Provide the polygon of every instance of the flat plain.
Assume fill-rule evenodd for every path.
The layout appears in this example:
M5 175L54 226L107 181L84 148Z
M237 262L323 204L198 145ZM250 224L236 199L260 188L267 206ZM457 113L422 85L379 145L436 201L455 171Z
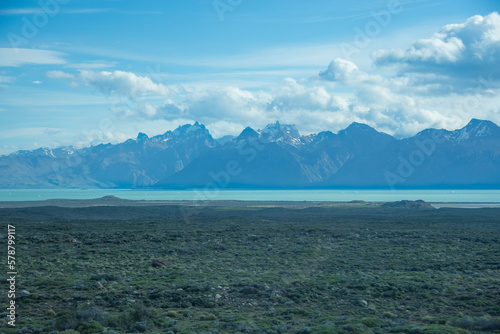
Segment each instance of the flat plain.
M131 202L109 197L100 200L47 202L37 206L12 203L11 208L0 208L2 228L0 239L7 250L7 224L16 226L16 260L17 270L16 295L17 315L15 328L9 327L4 320L0 333L294 333L500 333L500 208L461 209L457 208L436 209L422 202L374 203L358 202L340 203L318 202ZM1 306L2 318L6 320L8 298L2 298ZM7 291L6 277L2 277L2 291Z

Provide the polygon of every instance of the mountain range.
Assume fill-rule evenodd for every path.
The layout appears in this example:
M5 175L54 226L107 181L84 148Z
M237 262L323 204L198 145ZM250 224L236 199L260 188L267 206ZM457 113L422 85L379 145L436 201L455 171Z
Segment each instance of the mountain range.
M464 127L454 131L439 129L427 129L410 138L398 139L376 130L366 124L354 123L337 133L328 131L302 136L293 125L274 123L258 131L247 126L237 137L228 136L215 140L204 125L198 123L185 125L151 138L141 132L137 137L116 145L104 144L85 148L63 147L55 149L42 148L32 151L20 151L0 157L0 188L147 188L170 189L197 188L266 188L270 189L297 188L435 188L500 189L500 128L491 121L473 119Z

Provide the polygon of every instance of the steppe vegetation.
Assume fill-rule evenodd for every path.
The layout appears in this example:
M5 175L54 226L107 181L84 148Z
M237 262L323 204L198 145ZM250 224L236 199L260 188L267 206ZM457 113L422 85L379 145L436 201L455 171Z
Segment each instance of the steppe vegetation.
M360 202L306 205L253 203L208 205L190 212L178 205L130 206L95 206L84 208L43 207L35 208L0 209L2 225L15 224L18 265L17 302L19 306L15 330L2 323L0 333L244 333L451 333L500 333L500 209L434 209L427 207L384 206ZM1 298L2 319L6 316L6 298ZM6 233L2 230L1 239L6 246Z

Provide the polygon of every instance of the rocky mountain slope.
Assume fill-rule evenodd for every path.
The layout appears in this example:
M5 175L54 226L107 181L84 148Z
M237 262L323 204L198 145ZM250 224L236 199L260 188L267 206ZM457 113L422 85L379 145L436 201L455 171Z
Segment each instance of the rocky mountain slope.
M133 188L141 187L174 188L204 187L211 188L301 188L309 187L328 188L344 188L348 187L373 188L500 188L500 127L489 121L473 119L465 127L454 131L427 129L410 138L399 140L387 134L379 132L365 124L353 123L347 128L335 134L327 131L301 137L295 126L276 123L257 131L247 126L238 137L225 137L220 141L214 139L203 124L186 125L151 138L141 132L138 137L116 145L106 144L80 149L69 147L23 151L0 157L0 188L106 188L110 187Z

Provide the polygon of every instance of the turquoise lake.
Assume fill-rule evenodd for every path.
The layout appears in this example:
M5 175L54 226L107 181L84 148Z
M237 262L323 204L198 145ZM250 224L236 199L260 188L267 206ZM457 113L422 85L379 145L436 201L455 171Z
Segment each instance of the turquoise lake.
M148 190L106 189L14 189L0 189L0 201L28 201L54 199L92 199L112 195L120 198L132 200L222 200L303 201L347 201L360 200L376 202L381 202L405 200L416 200L420 199L429 202L449 202L500 203L500 190L225 190L210 191L198 190Z

